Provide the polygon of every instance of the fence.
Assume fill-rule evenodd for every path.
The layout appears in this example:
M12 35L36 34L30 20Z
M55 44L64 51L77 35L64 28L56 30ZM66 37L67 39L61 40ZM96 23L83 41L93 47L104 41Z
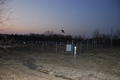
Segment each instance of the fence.
M74 46L78 47L77 48L76 53L79 54L89 51L95 48L99 48L104 46L103 45L99 45L94 43L95 42L89 43L89 41L83 42L85 41L78 42L74 42L73 40L70 42L66 41L68 42L54 42L46 41L48 42L40 41L31 41L23 42L23 50L37 51L41 53L49 53L60 54L64 54L73 56L74 51L72 50L74 50ZM71 45L71 51L66 51L66 45L69 44Z

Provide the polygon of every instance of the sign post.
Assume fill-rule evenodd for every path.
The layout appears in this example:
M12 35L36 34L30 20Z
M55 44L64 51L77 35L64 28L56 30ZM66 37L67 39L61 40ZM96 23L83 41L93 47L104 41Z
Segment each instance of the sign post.
M76 58L76 53L77 47L75 45L74 50L74 58Z

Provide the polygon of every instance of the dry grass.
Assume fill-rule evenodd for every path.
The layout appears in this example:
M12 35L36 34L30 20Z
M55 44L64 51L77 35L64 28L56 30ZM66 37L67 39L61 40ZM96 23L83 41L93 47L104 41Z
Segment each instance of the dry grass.
M44 69L52 71L54 75L53 76L53 77L47 80L52 80L52 79L57 73L61 73L63 78L63 75L72 76L77 78L75 79L82 80L120 80L120 47L114 47L98 48L88 51L90 52L86 52L79 54L78 52L76 59L75 59L72 57L70 52L65 52L65 46L59 46L60 49L57 51L59 51L57 55L55 49L54 51L55 46L45 46L44 53L41 52L41 50L43 49L39 48L43 46L33 46L37 48L32 51L31 50L27 50L27 47L18 51L19 52L11 52L11 59L15 60L15 63L10 65L10 67L5 67L2 71L1 75L5 76L6 75L8 74L2 72L8 68L11 70L13 69L17 69L13 71L17 72L13 75L22 75L22 72L18 73L19 71L20 70L13 67L15 67L19 65L21 65L18 67L24 70L23 66L24 67L26 67L22 64L22 60L28 60L32 59L35 65L39 66L38 67L42 65L43 67L44 65ZM24 74L28 76L30 76L28 75L35 77L36 75L25 73ZM33 73L35 74L39 72L35 71ZM48 75L44 74L48 77L50 75L46 74ZM28 72L28 70L30 69L26 68ZM57 80L58 76L57 78L55 77L56 80ZM16 79L12 79L10 80L14 80ZM24 80L28 80L28 77L27 79ZM49 49L48 50L48 51L45 50ZM43 74L41 73L40 73L38 74ZM2 67L1 65L0 67ZM18 76L17 78L19 78Z

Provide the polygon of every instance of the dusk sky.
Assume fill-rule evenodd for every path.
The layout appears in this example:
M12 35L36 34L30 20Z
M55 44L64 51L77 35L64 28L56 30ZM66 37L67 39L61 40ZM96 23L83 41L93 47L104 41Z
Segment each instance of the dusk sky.
M24 34L34 33L38 34L42 34L46 31L52 31L57 34L60 34L62 28L65 32L63 35L69 35L76 36L80 35L83 36L83 34L87 37L92 37L92 34L93 30L99 29L100 33L103 34L110 34L111 28L112 27L113 27L113 31L115 34L117 30L120 29L120 0L13 0L8 4L11 6L12 6L13 13L12 14L12 20L8 21L4 26L8 26L7 27L11 26L9 30L3 32L3 33Z

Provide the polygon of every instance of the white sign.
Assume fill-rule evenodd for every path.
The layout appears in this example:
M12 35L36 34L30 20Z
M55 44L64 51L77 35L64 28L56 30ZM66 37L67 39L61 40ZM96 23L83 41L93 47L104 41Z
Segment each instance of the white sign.
M75 45L74 50L74 54L76 54L77 47Z
M66 47L66 51L71 51L71 44L67 44Z
M27 42L23 42L24 46L26 43Z

